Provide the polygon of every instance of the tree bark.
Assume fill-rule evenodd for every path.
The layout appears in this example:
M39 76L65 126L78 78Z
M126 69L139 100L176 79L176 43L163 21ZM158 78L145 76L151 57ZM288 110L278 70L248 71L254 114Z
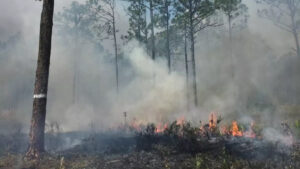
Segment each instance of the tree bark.
M38 58L37 65L35 83L33 102L33 108L31 124L30 132L29 137L29 146L26 154L26 158L33 159L39 158L40 154L45 151L44 146L44 132L45 128L46 108L47 98L48 82L51 50L52 32L53 22L54 0L43 0L43 7L41 17L40 29L39 48Z
M145 43L147 47L148 41L148 31L147 24L147 20L146 9L145 11L145 17L144 15L145 19L144 17L145 21ZM148 54L148 50L147 48L147 52Z
M300 52L299 39L297 30L295 22L294 16L292 16L292 33L294 37L296 48L297 56L300 57Z
M74 44L75 44L74 48L75 46L74 52L75 50L74 57L73 63L74 61L73 70L74 68L73 73L73 86L72 91L73 89L72 94L72 103L74 106L77 102L77 89L78 77L79 79L78 74L78 58L79 52L78 54L79 44L79 34L78 29L79 21L76 16L75 22L75 26L74 26L76 30L75 35Z
M231 74L232 80L234 80L235 76L234 59L233 50L232 35L232 19L231 14L228 14L228 22L229 36L230 54L230 58Z
M300 57L300 52L299 41L298 32L294 30L293 29L293 34L295 41L296 48L297 56Z
M76 97L77 99L77 93L76 95L77 89L77 84L76 86L77 82L77 66L78 68L77 63L77 58L78 57L74 56L74 64L73 68L74 66L73 70L74 68L73 76L73 80L72 95L72 104L75 105L77 100Z
M154 27L154 23L153 8L153 0L150 0L150 12L151 28L151 37L152 53L152 58L154 61L156 56L155 55L156 50L155 47L155 42Z
M194 24L193 15L192 0L189 0L189 12L190 32L191 48L192 67L193 79L193 89L194 99L194 103L197 108L198 105L197 86L196 71L195 54L195 49L194 30Z
M141 36L141 21L142 7L141 0L138 1L139 5L139 9L138 13L139 11L138 16L138 26L137 24L138 28L138 40L140 43L142 39Z
M292 26L291 31L294 37L296 48L297 56L300 57L300 52L299 39L297 29L296 20L295 22L295 17L297 9L295 5L296 5L294 1L287 1L288 9L289 7L290 12L289 16L291 17Z
M112 12L112 16L113 22L112 21L113 27L113 33L114 43L115 57L115 61L116 77L116 90L118 94L119 92L119 72L118 57L118 48L117 41L116 32L115 17L115 13L114 9L115 10L113 6ZM115 2L113 2L114 4L115 6Z
M167 0L165 1L166 15L166 25L167 41L166 43L167 51L168 67L169 73L171 73L171 60L170 47L170 43L169 28L169 1Z
M300 63L300 52L299 39L298 34L297 27L296 23L295 18L296 11L292 9L296 9L291 6L295 4L289 4L291 13L290 17L291 15L292 28L292 32L295 42L296 49L296 53L298 58L297 61L299 63L295 65L299 65ZM292 86L287 89L287 93L289 94L290 93L294 90L294 91L297 90L296 88ZM290 68L291 73L289 74L293 74L297 69L297 66L293 66ZM297 101L297 97L295 98L296 97L292 97L290 98L294 101L293 102ZM291 77L289 79L290 83L289 81L290 84L294 83L291 81L293 81Z
M189 72L188 61L187 46L187 24L185 20L184 23L184 49L185 61L185 65L186 81L186 89L187 105L187 109L189 112L189 89L188 91L189 87Z

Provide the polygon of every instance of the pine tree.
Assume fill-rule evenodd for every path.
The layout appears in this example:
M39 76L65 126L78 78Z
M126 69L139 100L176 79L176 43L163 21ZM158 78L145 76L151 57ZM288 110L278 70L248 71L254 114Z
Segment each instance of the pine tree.
M171 0L160 0L158 6L159 11L158 16L159 19L158 20L159 26L163 28L166 36L166 46L165 44L166 55L168 62L168 66L169 74L171 71L171 58L170 41L170 26L171 12L172 4Z
M72 102L73 104L77 104L78 96L77 92L78 88L78 84L80 80L80 76L79 75L80 73L78 68L79 66L79 58L81 53L80 46L80 40L82 37L86 37L87 39L91 39L92 35L91 31L89 30L89 26L91 22L91 19L88 13L89 12L85 4L81 4L74 0L68 8L63 8L63 11L58 13L55 17L55 20L57 24L60 35L64 36L71 40L73 49L74 47L73 62L73 71Z
M223 11L227 18L228 24L229 39L230 47L230 54L231 66L231 70L232 78L234 79L235 74L234 61L235 60L234 57L232 42L233 30L233 25L237 26L239 24L235 23L234 22L239 18L240 20L242 25L247 23L248 16L247 13L248 9L246 5L242 3L242 0L216 0L215 3L216 7L222 11Z
M193 84L193 88L194 102L195 106L198 106L197 82L196 69L195 48L195 42L196 44L195 37L198 32L209 26L216 26L219 24L210 22L209 17L210 16L214 13L215 9L214 5L211 1L207 0L179 0L175 2L176 10L176 17L178 17L185 21L186 21L187 24L189 37L191 48L190 47L191 53L192 72Z
M30 141L29 142L29 146L26 154L26 158L31 159L35 159L39 158L41 153L45 152L44 145L44 137L45 123L46 113L47 95L48 85L49 71L51 51L52 33L53 22L54 0L43 0L43 7L41 16L40 29L39 49L37 65L35 83L34 94L33 99L33 110L30 131L29 137Z
M276 26L285 31L286 31L292 35L294 39L296 55L300 58L300 44L299 40L300 20L300 5L299 0L257 0L257 2L263 4L265 8L261 10L258 11L258 14L262 17L266 18L272 21Z
M147 25L146 9L144 0L128 0L130 4L127 9L127 13L129 16L129 22L128 39L131 40L131 39L135 39L142 43L147 43L148 36Z
M116 92L119 93L119 60L118 47L117 36L118 30L116 27L117 22L116 19L117 12L116 11L116 0L89 0L87 4L89 10L91 15L94 17L96 27L95 25L96 30L98 28L100 36L102 36L102 31L106 32L108 36L112 37L113 42L114 46L115 62L116 84Z

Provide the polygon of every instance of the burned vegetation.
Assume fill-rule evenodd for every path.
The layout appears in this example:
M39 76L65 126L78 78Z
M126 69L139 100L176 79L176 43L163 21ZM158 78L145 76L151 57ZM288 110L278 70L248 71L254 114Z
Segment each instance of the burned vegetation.
M26 168L84 168L130 168L134 169L139 168L151 168L155 169L168 168L197 168L201 169L210 168L222 169L233 168L239 169L243 168L248 169L278 169L287 168L296 169L299 167L300 153L300 143L290 127L286 123L282 123L276 134L283 137L276 139L269 139L270 136L263 134L262 129L254 124L239 124L236 120L227 126L223 124L222 119L217 117L215 113L211 113L209 123L201 122L197 124L186 121L182 118L171 123L159 124L139 124L135 121L129 124L122 125L106 131L100 132L93 132L88 135L81 133L61 133L57 130L53 131L53 125L49 125L49 131L46 135L46 145L47 151L52 153L44 154L38 161L32 162L22 160L22 153L25 151L23 141L18 142L4 139L9 137L1 137L1 147L5 144L11 148L1 152L5 155L0 158L0 168L13 168L17 167ZM66 144L72 144L69 140L75 140L81 138L79 142L70 147ZM65 145L65 148L57 149L60 145ZM12 147L19 143L19 148ZM13 138L19 138L18 133Z
M300 27L300 0L257 0L252 2L245 0L84 0L60 1L56 4L57 0L41 0L37 2L10 0L0 0L0 169L208 169L300 169L300 45L299 41ZM11 14L2 4L14 4L15 11ZM32 10L21 5L36 3L39 10ZM8 18L7 25L2 23L2 19ZM38 48L37 59L32 57ZM212 109L221 113L209 113ZM2 41L2 35L6 35L7 39ZM20 11L20 16L12 17ZM38 19L40 25L38 34Z

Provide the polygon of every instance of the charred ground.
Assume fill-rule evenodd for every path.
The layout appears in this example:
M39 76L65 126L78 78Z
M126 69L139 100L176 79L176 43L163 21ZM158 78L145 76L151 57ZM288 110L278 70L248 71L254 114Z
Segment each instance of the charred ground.
M8 169L13 168L31 169L32 168L58 168L56 169L71 168L77 169L86 168L101 168L105 169L116 168L132 169L145 168L153 169L170 168L196 168L203 169L208 168L225 169L229 168L244 169L277 169L288 168L295 169L300 166L300 145L297 138L293 136L293 144L288 144L279 140L275 141L269 141L264 138L255 130L257 134L255 138L243 136L233 136L232 133L222 134L217 124L213 129L207 124L198 127L188 122L179 123L176 121L167 126L163 131L159 132L155 124L148 124L137 129L129 125L99 133L92 133L85 135L87 133L48 133L46 136L46 146L48 149L48 153L43 155L40 160L30 162L23 160L24 153L26 149L26 135L19 133L9 136L2 136L1 139L2 154L0 160L0 168ZM80 143L70 148L64 148L68 144L75 144L74 140L81 138ZM280 132L287 137L290 136L287 130L283 128Z

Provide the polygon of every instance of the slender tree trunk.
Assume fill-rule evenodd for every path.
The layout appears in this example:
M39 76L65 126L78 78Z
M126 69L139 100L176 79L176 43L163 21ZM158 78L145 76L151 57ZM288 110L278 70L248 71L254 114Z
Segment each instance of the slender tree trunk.
M297 56L300 57L300 52L299 39L297 29L297 25L295 19L295 17L297 10L296 6L295 1L287 1L288 9L289 7L290 12L289 16L291 17L292 29L292 33L294 37L296 48Z
M115 60L116 76L116 88L118 94L119 92L119 72L118 57L118 49L117 40L116 33L115 18L115 12L114 10L116 9L113 9L112 13L113 15L113 34L114 42L115 56Z
M299 41L298 32L295 30L293 30L293 34L295 41L296 49L298 58L299 56L300 58L300 52Z
M187 46L187 24L185 20L184 25L184 49L185 61L185 65L186 81L186 89L187 105L187 109L189 112L189 72L188 61Z
M191 48L191 53L192 65L193 81L193 89L194 99L194 103L197 108L198 105L197 86L196 71L195 54L195 47L194 32L194 28L193 13L192 2L193 1L189 0L189 12L190 32Z
M144 12L145 12L144 18L145 20L145 45L147 54L150 55L148 45L148 34L147 19L147 11L146 8Z
M74 66L73 76L73 80L72 95L72 103L73 105L76 104L77 99L75 98L77 97L76 93L77 89L76 91L77 85L76 86L77 80L77 61L76 61L77 59L75 55L74 60L74 64L73 68Z
M79 21L77 20L75 20L75 30L76 28L75 36L75 40L74 45L75 43L75 49L73 50L77 52L75 53L74 54L74 63L73 68L74 66L73 75L73 86L72 91L73 89L72 94L72 101L73 105L75 105L77 101L77 90L78 74L78 53L77 51L79 47L78 40L79 42L79 38L78 27Z
M138 20L138 39L140 43L142 39L141 36L141 19L142 15L141 17L142 11L142 7L141 0L139 0L138 3L139 3L139 7Z
M33 102L33 109L29 139L29 146L26 155L27 158L32 159L39 158L40 154L45 151L44 146L44 135L46 112L48 82L51 51L52 32L53 22L54 0L43 0L43 7L41 17L40 30L39 49L37 65L35 83Z
M296 48L297 56L300 57L300 52L299 39L297 30L296 26L297 27L295 23L294 15L293 17L292 15L292 33L294 37Z
M148 34L147 23L147 19L146 10L145 12L145 17L144 15L145 19L144 17L145 21L145 43L147 47L148 41Z
M155 51L156 53L155 42L154 27L154 18L153 14L154 16L153 12L154 8L153 10L153 0L150 0L150 12L151 28L151 38L152 54L152 59L155 60Z
M167 0L165 0L166 16L166 26L167 40L166 44L167 50L168 66L169 73L171 73L171 60L170 47L170 43L169 28L169 4L168 5L169 1Z
M297 61L299 63L295 65L299 65L300 61L300 54L299 39L298 35L297 26L295 20L295 14L294 10L291 10L291 14L292 28L292 33L294 37L296 49L296 53L298 58ZM297 90L296 87L292 86L288 88L287 91L288 94L293 92L293 91ZM295 73L298 67L293 66L290 68L291 73L289 74L294 74L294 71ZM297 97L295 94L294 97L291 98L294 103L297 102ZM289 83L292 84L293 84L292 75L289 79Z
M234 60L233 49L232 33L232 21L231 14L228 14L228 22L229 36L230 54L230 58L231 74L232 80L234 80L235 76Z

